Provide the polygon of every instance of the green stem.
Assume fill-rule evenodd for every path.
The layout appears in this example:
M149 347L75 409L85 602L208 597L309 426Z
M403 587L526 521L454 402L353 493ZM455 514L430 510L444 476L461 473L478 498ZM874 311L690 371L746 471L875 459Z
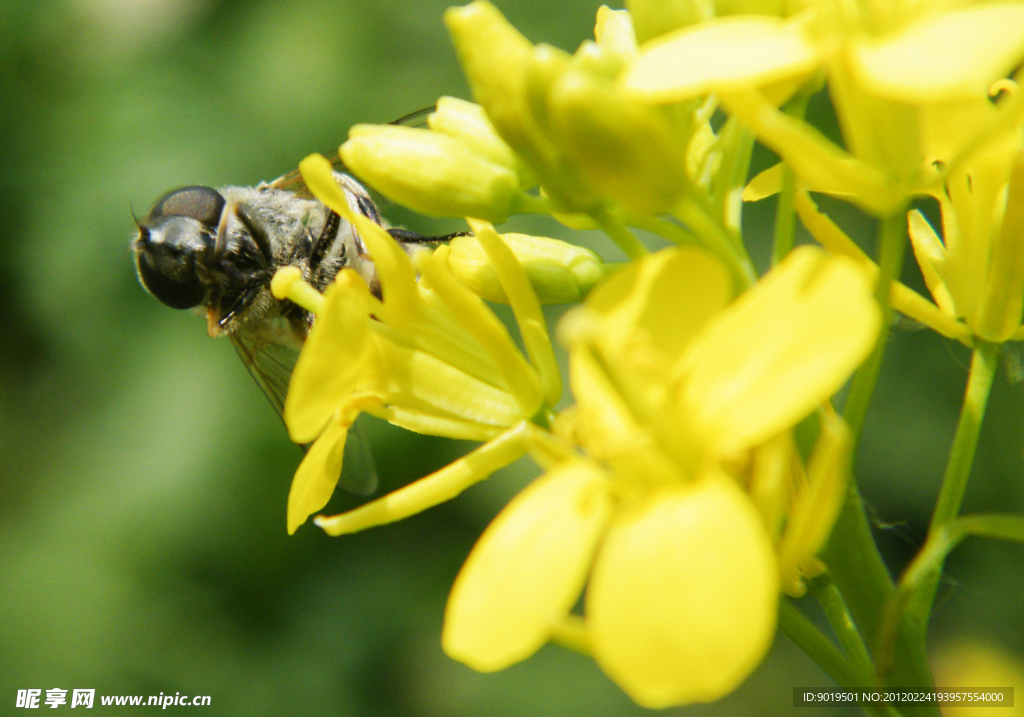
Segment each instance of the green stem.
M850 664L851 668L857 675L859 687L875 686L873 663L863 639L855 624L846 604L834 581L829 574L826 573L808 582L808 589L818 600Z
M822 556L860 631L870 643L874 637L886 602L894 590L892 579L877 549L860 495L851 476L844 504Z
M848 689L862 689L872 683L865 680L834 645L793 603L789 598L784 597L779 603L779 624L782 631L841 687ZM868 713L886 717L899 717L898 713L889 705L884 703L862 704L862 708Z
M741 292L750 286L756 279L756 274L749 259L737 258L735 252L727 249L723 252L721 243L709 242L702 239L704 233L696 234L684 227L649 215L630 214L625 217L625 221L630 225L659 236L681 246L689 245L701 247L713 253L728 264L735 279L739 282L737 288Z
M834 680L840 687L859 687L857 675L840 651L789 599L784 597L779 603L779 624L782 631Z
M783 174L781 191L779 195L776 213L771 261L774 266L784 259L793 248L795 237L795 222L794 199L796 180L795 175L788 165L783 165Z
M957 516L967 484L988 399L998 361L1001 345L977 341L974 351L963 405L939 496L930 525L930 532L942 527Z
M822 555L860 630L869 641L873 639L885 604L894 589L891 577L877 549L855 480L851 475L844 504L829 541ZM877 377L889 327L891 312L888 300L888 289L893 278L899 275L904 250L903 215L902 210L883 220L879 234L880 274L875 294L881 308L883 318L882 329L872 354L855 376L845 407L845 417L856 437L859 433Z
M844 408L843 414L856 440L862 428L879 373L892 319L892 310L889 301L891 283L900 277L906 245L906 222L905 213L902 208L882 220L879 233L879 273L875 290L875 296L882 313L882 329L872 353L854 376Z
M707 213L703 207L691 198L683 198L675 210L676 217L687 225L693 233L700 237L702 244L710 251L727 263L737 282L737 289L742 290L752 285L758 278L745 248L737 249L726 231Z
M720 223L733 246L742 255L746 253L741 231L742 197L742 190L747 181L754 144L754 137L738 118L729 118L718 134L718 144L723 148L722 165L712 185L711 203Z
M793 248L795 241L795 226L794 197L796 186L796 175L787 164L782 164L783 178L776 211L772 253L772 266L778 264ZM793 118L802 120L805 116L810 97L820 88L820 79L806 84L798 94L785 105L784 112Z
M701 239L685 227L650 215L636 214L631 213L624 216L624 221L629 225L662 237L679 246L691 245L696 246L702 246Z
M629 259L639 259L650 252L617 216L604 209L595 212L592 217L606 234L612 239Z
M876 546L855 480L851 477L844 505L828 543L822 554L858 628L869 644L875 644L886 606L894 591L892 579ZM875 293L882 315L882 329L872 353L854 377L843 414L856 437L860 434L877 380L891 323L892 311L888 300L891 283L900 276L905 248L905 214L902 208L883 219L879 231L879 272ZM891 673L884 675L886 686L929 689L933 685L925 644L920 635L901 630L896 642L897 665ZM901 708L908 715L937 715L937 707L930 703L908 703Z
M966 537L975 536L1007 540L1024 543L1024 517L1007 515L976 515L956 519L935 530L904 573L897 590L887 606L883 622L879 632L877 650L880 666L890 666L895 652L895 643L903 613L908 603L930 585L933 577L941 568L946 558Z
M925 640L930 613L945 557L966 534L949 533L947 527L954 523L965 492L998 360L1001 345L978 341L974 350L965 396L938 500L932 518L927 541L902 579L896 594L889 600L885 610L885 618L875 641L879 671L894 669L894 663L900 658L897 639L901 623L912 640Z

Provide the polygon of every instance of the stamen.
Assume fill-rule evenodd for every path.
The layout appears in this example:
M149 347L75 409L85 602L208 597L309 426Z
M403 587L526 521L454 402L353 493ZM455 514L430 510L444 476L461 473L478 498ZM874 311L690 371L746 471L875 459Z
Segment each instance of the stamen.
M325 301L323 296L313 287L304 281L298 268L293 266L281 268L276 272L271 282L271 293L279 300L288 299L315 315L322 311Z

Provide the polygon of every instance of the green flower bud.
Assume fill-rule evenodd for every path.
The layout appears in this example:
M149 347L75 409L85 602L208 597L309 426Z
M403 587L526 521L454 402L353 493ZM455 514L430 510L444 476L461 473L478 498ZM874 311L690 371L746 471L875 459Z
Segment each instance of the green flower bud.
M489 3L479 0L464 7L449 9L445 14L445 21L451 35L464 72L475 99L483 108L499 135L532 166L543 166L550 162L554 149L536 126L525 103L524 84L533 49L531 43L509 24L497 9Z
M517 175L507 167L494 163L453 137L428 130L394 125L357 125L350 129L349 139L341 148L342 160L358 177L391 200L422 213L450 216L469 216L500 222L516 211L522 210L531 198L521 192Z
M607 52L595 42L588 40L582 43L572 57L571 67L588 72L609 80L614 80L625 65L624 61L618 56Z
M497 133L480 105L453 97L441 97L436 104L436 110L427 117L427 125L432 130L455 138L479 155L516 173L523 187L533 186L536 182L519 158Z
M534 47L526 75L525 92L528 107L539 128L550 138L550 126L548 114L548 94L551 86L569 69L572 57L561 49L543 43Z
M511 26L495 7L484 0L478 0L464 7L448 9L445 20L474 98L484 109L496 131L537 176L553 200L567 209L586 211L599 204L599 198L587 189L579 179L578 170L571 165L538 123L528 100L527 83L533 61L534 49L527 39Z
M631 15L627 10L612 10L606 6L601 6L598 11L595 29L595 39L603 51L617 58L624 65L636 56L638 50L638 46Z
M685 164L685 148L675 135L671 124L658 108L636 102L625 95L613 84L587 73L572 70L563 74L550 91L549 108L553 133L561 147L570 153L585 171L587 177L606 195L641 213L655 213L671 210L687 187Z
M596 254L584 248L553 239L520 234L504 234L503 238L521 263L542 304L572 303L581 301L593 285L607 273L607 267ZM450 244L449 262L454 274L469 288L484 299L496 303L508 303L495 269L475 237L466 236L453 239Z
M627 0L627 5L635 28L636 40L641 44L675 29L711 19L715 16L714 3L706 0Z

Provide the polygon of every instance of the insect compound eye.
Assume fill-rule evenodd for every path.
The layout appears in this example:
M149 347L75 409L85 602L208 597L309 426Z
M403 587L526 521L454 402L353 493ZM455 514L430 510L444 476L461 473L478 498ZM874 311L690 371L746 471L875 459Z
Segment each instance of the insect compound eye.
M195 307L204 300L207 288L200 278L199 265L212 248L213 239L208 229L198 219L186 216L165 216L154 218L150 214L138 227L139 235L132 245L135 253L137 272L141 283L156 299L173 308L184 309Z
M161 261L144 251L137 251L136 256L137 271L140 281L149 293L162 303L174 309L188 309L199 305L205 297L206 289L193 273L181 281L168 275L166 263Z
M226 202L223 196L216 190L209 187L197 185L173 190L162 197L153 208L147 217L145 222L152 222L159 219L172 216L187 217L197 220L207 227L215 230L219 223Z

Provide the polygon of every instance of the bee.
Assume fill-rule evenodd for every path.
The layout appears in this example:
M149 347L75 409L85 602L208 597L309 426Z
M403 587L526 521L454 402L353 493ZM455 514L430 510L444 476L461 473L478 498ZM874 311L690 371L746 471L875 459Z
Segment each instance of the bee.
M310 194L297 171L254 187L229 186L219 189L203 186L188 186L165 193L142 219L136 219L137 233L131 242L138 278L148 293L170 308L194 311L205 317L209 336L227 336L256 382L281 416L288 384L298 354L315 318L296 304L272 297L269 284L276 270L286 266L297 267L306 281L322 292L343 268L354 268L379 297L380 287L372 260L356 228ZM387 225L367 190L346 173L334 172L352 210L383 226L409 252L458 236L427 237ZM351 492L365 494L373 491L377 482L369 452L357 432L346 441L345 468L340 485Z

